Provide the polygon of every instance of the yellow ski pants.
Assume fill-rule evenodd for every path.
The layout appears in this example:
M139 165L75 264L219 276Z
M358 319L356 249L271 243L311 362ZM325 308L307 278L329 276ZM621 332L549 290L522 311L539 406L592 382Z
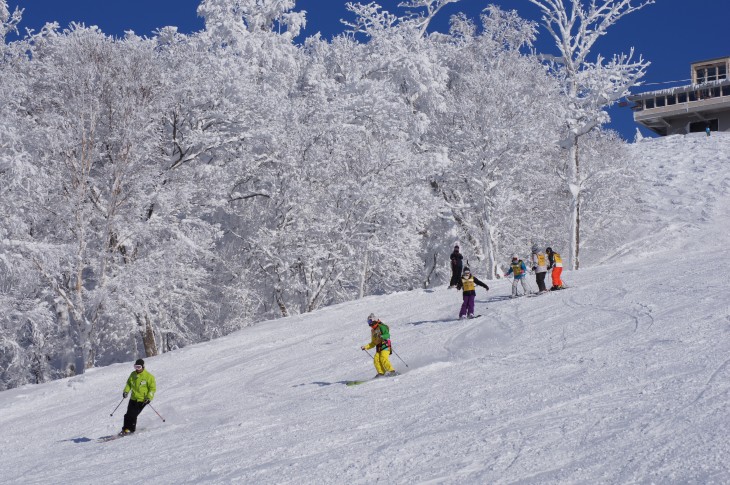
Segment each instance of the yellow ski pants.
M384 374L385 372L389 372L394 371L389 359L390 352L389 348L375 353L374 360L374 365L378 374Z

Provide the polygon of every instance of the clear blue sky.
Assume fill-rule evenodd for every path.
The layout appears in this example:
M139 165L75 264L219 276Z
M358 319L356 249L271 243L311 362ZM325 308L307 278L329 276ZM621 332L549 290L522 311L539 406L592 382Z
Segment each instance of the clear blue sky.
M593 53L600 53L609 58L616 53L627 52L633 46L636 52L651 62L645 84L689 79L689 64L694 61L730 55L727 30L730 19L730 0L658 0L655 4L620 20L596 46ZM157 28L170 25L176 26L183 32L192 32L202 29L204 23L195 15L199 0L8 0L11 10L17 6L25 9L22 27L38 30L45 22L56 21L64 28L74 21L98 26L107 34L119 36L126 30L132 30L141 35L149 34ZM351 19L345 8L346 0L296 0L296 10L307 10L308 25L303 35L307 36L319 32L328 37L342 30L341 18ZM496 4L507 10L517 10L522 17L538 20L538 9L526 0L462 0L444 8L433 28L437 30L447 30L449 16L460 11L474 18L489 4ZM610 111L612 122L609 126L629 140L633 139L636 129L630 108L613 107ZM542 30L537 47L540 52L554 53L553 43ZM380 0L380 4L387 10L397 11L399 0ZM651 84L634 91L652 90L668 87L664 84ZM651 133L642 128L645 137ZM360 0L366 4L371 0Z

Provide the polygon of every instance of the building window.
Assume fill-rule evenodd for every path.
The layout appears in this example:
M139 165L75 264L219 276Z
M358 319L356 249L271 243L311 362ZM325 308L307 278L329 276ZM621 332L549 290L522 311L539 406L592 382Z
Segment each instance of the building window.
M724 85L726 86L722 86L722 96L730 96L730 85Z
M706 70L703 68L700 68L696 69L696 82L697 84L704 83L706 79Z
M692 91L688 93L688 98L690 102L697 101L698 97L697 95L697 91Z
M663 97L657 97L656 100L656 107L661 107L665 106L665 97L661 96Z
M718 123L718 119L713 119L711 120L695 122L690 123L689 128L690 133L704 132L709 125L711 131L718 131L719 124Z
M667 105L672 105L676 104L676 96L674 95L669 95L666 97L666 101Z
M646 107L647 109L651 109L655 107L654 99L653 98L650 98L646 99Z
M687 101L687 94L686 92L684 93L679 93L677 96L678 102L681 103L686 103Z
M715 87L710 90L712 98L713 97L720 97L721 93L721 89L719 87Z
M695 69L696 83L698 84L720 80L727 79L727 68L725 62L720 64L700 67Z

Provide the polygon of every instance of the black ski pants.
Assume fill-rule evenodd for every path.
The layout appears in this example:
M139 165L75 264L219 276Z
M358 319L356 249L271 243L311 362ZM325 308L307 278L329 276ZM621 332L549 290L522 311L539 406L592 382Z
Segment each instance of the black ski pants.
M537 286L538 286L538 291L546 291L545 280L546 274L548 273L544 272L539 272L541 273L535 273Z
M462 272L462 266L463 265L460 264L456 265L452 265L452 273L450 282L450 286L456 286L459 282L461 280Z
M145 403L137 401L130 399L127 410L126 414L124 416L124 423L123 428L128 430L135 433L136 428L137 418L138 416L146 405Z

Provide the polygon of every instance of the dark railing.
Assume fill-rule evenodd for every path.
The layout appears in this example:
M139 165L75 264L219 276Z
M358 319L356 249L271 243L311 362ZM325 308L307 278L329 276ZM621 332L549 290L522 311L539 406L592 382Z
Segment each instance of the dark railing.
M725 79L720 81L715 81L704 84L684 86L630 96L626 98L635 103L631 110L640 111L693 102L722 97L730 97L730 80Z

